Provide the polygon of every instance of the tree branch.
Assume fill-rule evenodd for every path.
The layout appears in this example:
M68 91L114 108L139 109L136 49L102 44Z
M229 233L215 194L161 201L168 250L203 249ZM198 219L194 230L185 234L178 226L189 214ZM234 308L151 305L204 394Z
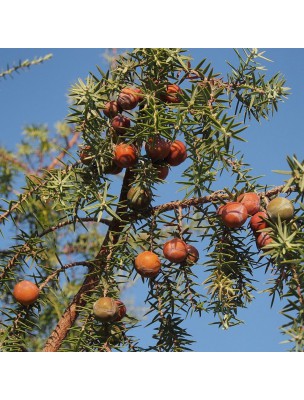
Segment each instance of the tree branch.
M47 277L43 283L39 285L39 290L41 291L48 283L62 272L70 268L72 268L76 266L82 266L91 267L92 265L92 263L88 261L76 261L78 262L74 262L67 264L64 265L60 268L59 268Z
M63 227L80 221L85 222L98 222L97 218L92 218L88 217L80 218L76 217L75 220L67 221L62 222L55 226L49 228L45 230L36 236L36 237L40 238L58 229ZM30 249L28 245L30 241L30 240L25 243L9 261L5 267L0 275L0 282L5 276L8 271L14 266L21 255L22 253L27 251L27 249L31 250ZM100 222L103 223L109 226L111 222L112 221L110 221L106 219L100 219L99 223ZM0 251L0 254L3 253L5 254L5 250L4 251ZM6 254L9 254L7 250Z
M112 240L112 244L116 243L120 233L125 225L126 222L113 219L108 230L102 245L98 253L96 258L102 260L98 264L98 268L94 267L86 277L79 291L74 297L72 301L63 314L47 341L43 350L45 352L55 352L59 349L69 330L73 325L77 318L79 313L78 309L86 304L85 296L86 296L98 285L99 281L98 274L100 270L105 268L107 263L107 256L110 250L110 249L106 247ZM116 214L121 217L126 207L123 205L126 199L128 188L133 174L127 168L124 178L120 195L118 209L117 207Z
M29 168L28 165L18 160L13 154L9 153L6 149L0 148L0 158L1 158L5 161L10 163L26 172L28 174L33 174L34 171Z

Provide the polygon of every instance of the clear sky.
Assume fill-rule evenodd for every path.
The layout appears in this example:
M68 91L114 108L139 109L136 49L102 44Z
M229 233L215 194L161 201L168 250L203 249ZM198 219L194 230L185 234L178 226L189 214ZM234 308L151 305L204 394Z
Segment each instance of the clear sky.
M48 53L53 53L53 58L45 64L33 67L29 70L0 81L0 144L13 151L17 142L21 139L22 126L31 123L46 123L52 130L57 121L64 119L68 112L67 93L70 87L79 77L85 79L89 71L96 72L96 64L105 69L108 66L103 54L106 49L0 49L0 71L6 68L6 64L12 65L21 60L42 56ZM272 172L277 169L288 169L285 156L296 153L299 159L303 159L303 128L302 117L304 100L303 79L304 49L263 49L273 62L267 64L269 75L279 71L283 73L286 79L286 86L291 87L291 94L285 103L279 105L279 112L272 118L259 124L254 121L249 121L250 126L245 133L247 143L239 144L239 149L245 153L246 160L253 168L252 175L266 175L260 180L264 184L274 185L281 184L284 177ZM196 317L186 323L197 342L192 348L197 351L285 351L287 347L278 343L285 339L277 328L286 321L279 313L282 305L276 302L270 310L270 300L267 295L256 294L256 299L246 310L241 310L239 315L246 323L224 332L215 326L207 325L214 320L209 316L205 316L200 319ZM225 63L225 59L236 63L236 58L232 49L207 49L190 49L191 54L195 59L194 63L202 58L207 58L213 65L215 71L222 73L224 77L229 68ZM163 186L159 188L160 202L170 201L169 191ZM261 280L257 285L260 290L264 289L266 278L263 271L258 271L255 278ZM138 290L137 300L141 301L144 296L143 287ZM149 338L149 330L137 334L142 334L147 342ZM173 171L167 181L172 185L175 178Z

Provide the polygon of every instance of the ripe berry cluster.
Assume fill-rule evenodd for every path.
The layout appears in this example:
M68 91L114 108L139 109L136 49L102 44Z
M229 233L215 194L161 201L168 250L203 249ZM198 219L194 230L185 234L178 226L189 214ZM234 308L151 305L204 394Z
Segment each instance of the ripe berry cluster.
M172 166L176 166L182 163L187 157L186 147L181 141L177 140L171 143L167 141L159 135L149 138L145 146L146 153L158 171L158 178L164 180L170 171L168 165ZM117 135L123 135L131 125L131 120L120 113L125 110L130 110L136 107L138 103L145 100L140 88L127 88L122 89L116 101L112 101L107 103L104 110L105 115L112 119L111 125ZM114 164L119 168L129 168L134 166L138 159L139 151L133 144L123 143L115 145L113 160ZM167 103L178 103L180 100L179 95L183 92L178 85L167 85L166 89L166 93L160 96L161 100Z
M173 263L184 263L188 265L193 265L198 261L199 257L199 252L194 246L187 244L182 240L178 238L174 238L166 242L163 247L163 254L166 259ZM161 267L161 262L157 254L151 251L145 251L137 255L134 262L135 269L142 277L153 278L157 276L160 271Z
M170 142L156 134L148 139L145 145L146 156L152 161L152 165L157 169L157 178L163 180L168 176L169 170L169 166L177 166L187 159L187 150L185 144L178 140ZM105 104L103 111L106 116L111 119L111 126L116 134L123 137L127 130L131 125L130 119L121 113L125 110L133 110L140 102L144 101L144 96L140 88L135 88L127 87L122 89L116 100L110 101ZM120 142L114 146L111 164L104 169L104 173L109 174L118 174L125 168L131 168L137 163L140 151L134 144ZM131 209L139 211L147 208L151 202L152 196L150 189L144 189L135 187L131 187L127 196L128 204ZM167 103L176 103L180 102L180 95L182 91L179 86L172 84L166 85L166 92L160 95L160 99ZM91 150L91 146L84 146L80 152L80 159L85 165L89 165L92 159Z
M242 226L250 215L251 217L250 222L250 226L255 236L257 247L261 249L273 242L273 239L268 232L262 230L270 227L266 220L270 220L276 223L279 219L282 221L288 221L293 217L294 209L292 202L284 197L277 197L270 201L265 211L260 210L260 197L255 193L250 192L242 194L238 197L236 202L229 202L219 207L220 208L216 211L221 218L223 223L230 228L238 228Z

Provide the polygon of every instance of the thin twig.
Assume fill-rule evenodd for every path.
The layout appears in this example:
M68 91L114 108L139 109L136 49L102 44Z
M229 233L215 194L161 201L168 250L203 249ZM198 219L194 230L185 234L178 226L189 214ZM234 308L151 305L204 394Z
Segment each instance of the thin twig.
M97 218L88 217L80 218L77 217L75 220L67 221L62 222L41 232L41 233L36 236L37 238L41 238L49 233L53 232L56 230L68 225L70 225L76 222L98 222ZM7 273L16 263L21 255L28 250L31 250L29 246L30 240L33 238L31 238L22 246L14 256L10 259L0 275L0 283ZM104 219L100 219L99 223L103 223L109 226L111 222L110 220Z
M39 289L40 291L43 290L46 285L57 276L62 272L68 269L72 268L76 266L83 266L88 267L92 266L92 263L88 261L77 261L79 262L74 262L67 264L64 265L60 268L59 268L48 276L44 281L44 282L39 285Z
M27 164L20 161L12 154L7 152L7 150L3 149L0 148L0 159L10 163L23 170L28 174L32 174L35 172L29 168Z
M77 141L80 135L80 132L74 131L73 130L73 135L71 139L68 142L64 150L54 159L53 160L46 169L49 170L53 169L56 165L60 163L60 162L71 148L72 148Z

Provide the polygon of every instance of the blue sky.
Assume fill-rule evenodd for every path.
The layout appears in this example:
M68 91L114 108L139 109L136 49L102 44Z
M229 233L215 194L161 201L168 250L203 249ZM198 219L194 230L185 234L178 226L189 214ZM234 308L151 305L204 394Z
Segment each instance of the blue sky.
M107 63L103 55L105 49L0 49L0 71L6 68L7 64L12 65L20 60L37 57L53 52L53 58L44 64L37 66L5 80L0 80L0 111L1 121L0 144L14 150L16 144L20 139L23 126L30 123L46 123L52 130L57 121L64 119L68 112L67 93L70 87L79 77L85 79L89 71L96 72L96 64L107 69ZM303 138L302 118L304 101L303 76L304 49L266 49L265 56L274 61L267 64L269 76L279 71L283 73L286 79L286 86L291 87L291 94L285 104L280 104L278 113L268 121L264 121L260 124L254 121L249 121L250 126L244 134L248 142L238 145L240 150L245 153L246 159L253 169L252 175L265 175L260 182L272 185L282 184L283 177L271 171L278 169L288 169L285 156L295 154L302 160ZM278 314L282 306L277 302L270 310L270 301L267 295L257 295L256 299L246 310L242 310L239 315L245 320L245 324L226 331L219 330L216 326L209 326L212 317L194 318L186 323L197 342L192 348L197 351L285 351L287 346L278 344L283 338L278 329L285 319ZM224 77L229 68L226 64L225 59L236 63L236 58L232 49L193 49L189 51L195 60L193 64L206 57L213 65L215 71L222 73ZM169 191L162 185L158 193L161 197L160 202L170 201ZM256 278L261 281L257 286L262 290L266 279L263 271L258 271ZM138 302L143 298L144 292L142 287L137 294ZM171 185L176 177L173 171L167 179ZM149 330L143 332L145 342L149 338ZM182 166L175 170L177 175Z

